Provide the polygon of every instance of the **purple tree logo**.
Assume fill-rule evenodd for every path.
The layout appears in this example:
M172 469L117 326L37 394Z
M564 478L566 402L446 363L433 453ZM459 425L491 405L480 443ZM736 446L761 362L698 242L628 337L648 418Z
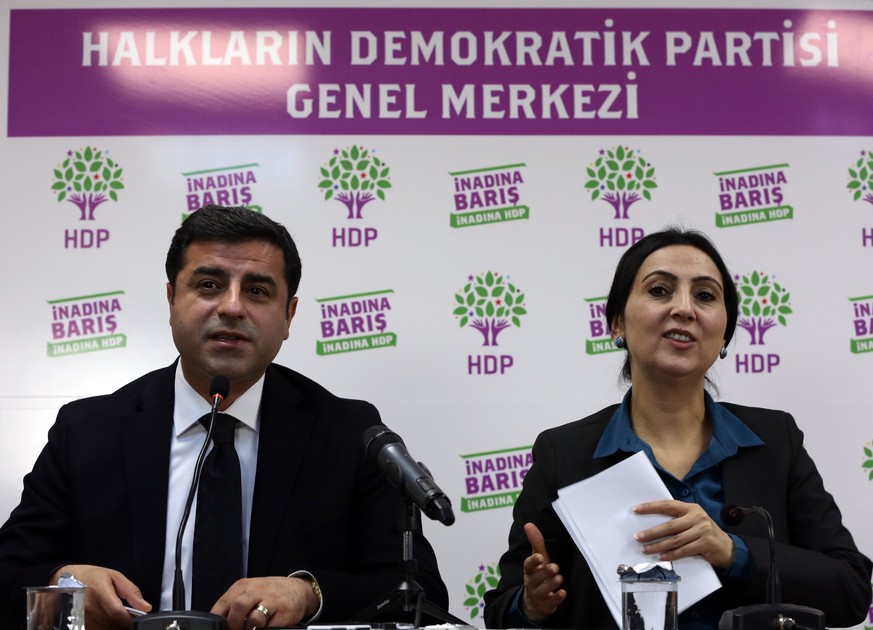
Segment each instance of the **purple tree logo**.
M456 305L453 313L459 320L460 327L470 326L483 335L483 346L497 346L497 337L504 330L512 326L521 327L520 317L527 314L524 304L524 294L510 282L509 278L489 271L488 273L468 277L468 282L455 296Z
M736 324L749 333L751 338L751 345L764 345L764 337L767 331L778 325L787 326L786 316L793 313L790 303L790 294L779 284L771 281L771 277L756 271L749 275L735 276L740 304L740 315Z
M385 190L391 188L389 169L372 151L359 146L352 146L341 150L335 148L333 157L321 168L321 179L317 188L324 190L324 201L334 199L346 206L348 212L347 219L362 219L362 208L375 199L385 200Z
M868 476L868 480L873 480L873 440L871 442L863 447L865 458L862 464L862 468L867 472Z
M857 201L863 197L864 201L873 204L873 154L869 151L862 150L860 153L861 157L848 169L849 179L847 188L853 195L853 201Z
M477 618L484 608L484 594L489 590L496 588L499 581L500 573L498 568L493 564L489 565L480 565L479 570L475 578L469 580L466 586L466 597L462 605L468 609L471 620Z
M627 147L618 146L607 150L601 148L598 159L586 169L588 178L584 186L590 192L592 202L601 199L610 204L615 211L614 219L627 219L630 206L642 199L651 200L651 190L657 188L655 177L655 168L636 152Z
M77 151L69 150L66 159L54 169L54 179L51 188L59 203L66 200L80 209L80 220L94 220L94 210L100 205L110 199L114 202L118 200L117 191L124 189L123 178L123 169L110 158L107 151L101 151L96 148L86 147Z

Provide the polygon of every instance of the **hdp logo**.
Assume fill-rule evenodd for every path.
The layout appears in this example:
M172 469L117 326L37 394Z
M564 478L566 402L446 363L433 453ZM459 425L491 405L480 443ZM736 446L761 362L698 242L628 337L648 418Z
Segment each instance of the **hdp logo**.
M51 188L56 197L58 203L66 201L76 206L79 210L79 221L93 221L95 209L109 200L117 203L118 191L124 189L123 176L123 169L108 156L108 151L102 151L89 146L75 151L69 150L65 159L53 169L54 179ZM97 229L84 228L80 229L65 229L64 248L89 249L93 247L100 248L110 237L109 229L101 228Z
M867 202L873 204L873 152L862 150L858 159L848 169L849 180L847 184L847 188L853 196L853 201L857 202L862 199Z
M588 303L588 321L589 337L586 341L586 354L594 355L620 351L614 344L611 337L611 331L605 317L605 311L607 296L594 298L585 298L586 303Z
M715 217L715 226L722 228L781 220L794 219L793 206L784 204L785 194L784 186L787 182L786 170L787 163L713 173L719 178L719 211Z
M848 179L847 188L852 195L854 203L860 200L873 204L873 152L862 150L858 159L848 169ZM873 227L870 228L862 228L861 235L862 246L873 247Z
M453 196L454 208L450 216L450 227L457 228L526 219L530 216L530 208L521 202L522 187L524 183L522 169L527 165L520 163L510 165L482 168L473 170L450 172L454 179L454 189Z
M258 163L246 164L186 172L182 173L186 180L186 201L187 211L182 216L183 221L192 213L205 205L214 204L226 206L242 206L258 212L262 212L262 207L252 203L254 191L253 187L257 182L255 169L259 167Z
M773 328L779 326L787 326L787 316L793 313L790 300L790 293L769 275L756 271L750 274L735 277L740 306L740 313L736 325L749 333L751 346L763 346L766 333ZM737 354L736 359L737 372L771 372L780 362L779 355L771 353L754 353L750 354Z
M452 313L459 319L460 328L468 326L478 331L483 337L483 346L498 346L497 337L504 330L512 326L521 327L520 317L527 314L524 304L524 294L510 282L509 278L490 271L476 276L469 276L467 284L455 295L456 307Z
M849 298L853 306L853 318L854 338L851 339L851 352L856 353L873 352L873 295L853 298Z
M864 446L863 450L865 457L864 461L862 463L862 469L866 470L868 475L868 480L873 480L873 441Z
M587 167L588 180L584 187L590 191L592 202L600 199L610 204L614 210L614 219L628 219L629 207L642 199L652 201L651 190L657 188L655 177L655 168L635 151L627 147L618 146L607 150L601 149L595 162Z
M397 334L387 330L393 290L380 291L317 299L320 305L321 315L321 340L316 341L316 354L323 356L354 351L397 346Z
M466 588L467 595L462 605L468 610L470 620L476 619L484 611L484 595L487 591L497 587L500 576L499 568L493 563L489 565L480 565L478 572L475 577L468 581Z
M611 149L601 149L598 158L586 168L587 178L585 187L590 193L592 201L603 200L613 207L615 220L624 220L629 218L628 209L634 204L643 199L651 202L652 196L651 191L657 188L655 168L636 151L620 145ZM601 227L599 233L600 247L626 247L641 239L645 234L641 227Z
M461 512L472 512L513 506L521 491L523 480L533 462L531 446L526 446L495 451L461 455L465 465L465 494L461 501Z
M375 154L375 150L365 149L361 146L354 145L343 149L335 149L330 160L321 167L321 178L318 187L324 191L324 201L335 200L347 207L347 220L361 220L363 207L377 199L384 201L386 198L385 191L392 187L389 167ZM352 227L333 229L333 246L348 247L368 246L378 235L376 229L371 227L365 228Z
M106 293L65 298L47 301L51 308L51 340L47 345L47 356L53 357L126 347L126 335L118 332L118 317L122 310L121 297L125 291L114 291Z
M455 307L453 312L461 328L468 327L475 329L482 335L483 341L482 345L488 347L497 347L497 337L508 328L521 326L521 317L527 314L524 294L505 276L490 271L483 274L469 276L467 284L455 295ZM468 373L488 374L503 373L514 363L511 355L483 355L475 357L471 355L468 359Z
M69 150L63 162L54 168L54 181L51 188L57 196L57 202L69 201L80 210L79 221L94 220L94 212L97 207L110 199L114 202L118 200L117 191L123 189L123 169L108 156L108 151L102 151L89 146L76 151Z

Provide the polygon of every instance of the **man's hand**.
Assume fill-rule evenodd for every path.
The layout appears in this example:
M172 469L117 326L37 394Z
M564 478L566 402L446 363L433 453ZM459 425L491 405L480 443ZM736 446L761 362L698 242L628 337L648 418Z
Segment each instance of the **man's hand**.
M88 630L108 630L129 629L131 625L131 615L125 608L121 600L125 598L131 607L150 612L152 607L142 596L139 588L121 573L111 569L90 565L67 565L60 568L51 576L50 584L57 584L59 578L62 573L70 573L88 587L85 591L85 614Z
M214 614L225 616L231 629L243 628L247 630L254 628L296 625L317 611L320 603L308 580L295 577L264 577L260 578L245 578L237 581L222 595L211 611Z
M549 556L545 547L544 538L537 526L532 523L528 523L523 526L532 549L532 555L524 560L524 591L521 601L522 612L531 621L540 622L550 617L567 597L567 591L559 588L563 581L558 565L550 562Z

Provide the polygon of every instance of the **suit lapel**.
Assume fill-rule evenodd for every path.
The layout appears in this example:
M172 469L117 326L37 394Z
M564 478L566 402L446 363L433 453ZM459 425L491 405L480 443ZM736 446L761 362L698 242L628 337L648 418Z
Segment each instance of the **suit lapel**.
M165 542L170 446L173 423L175 365L159 371L146 380L142 389L133 399L131 406L120 420L123 427L123 461L130 501L131 519L134 530L130 538L133 547L137 574L145 577L145 582L138 584L148 600L157 605L160 598Z
M303 394L287 377L271 365L267 370L261 405L261 421L259 435L258 458L253 499L249 545L248 576L265 575L282 524L288 512L291 493L301 468L315 420L314 414L303 406Z

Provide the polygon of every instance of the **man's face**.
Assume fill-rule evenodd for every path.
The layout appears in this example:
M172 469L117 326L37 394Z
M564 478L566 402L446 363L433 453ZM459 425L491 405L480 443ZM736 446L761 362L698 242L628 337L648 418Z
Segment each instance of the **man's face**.
M258 380L275 357L288 334L297 303L296 297L289 302L282 250L266 241L253 240L239 243L229 243L218 241L195 241L188 247L174 287L168 283L167 290L173 339L180 354L183 373L189 384L206 398L211 380L218 375L226 376L232 385L225 407Z

